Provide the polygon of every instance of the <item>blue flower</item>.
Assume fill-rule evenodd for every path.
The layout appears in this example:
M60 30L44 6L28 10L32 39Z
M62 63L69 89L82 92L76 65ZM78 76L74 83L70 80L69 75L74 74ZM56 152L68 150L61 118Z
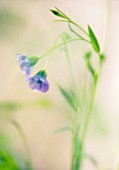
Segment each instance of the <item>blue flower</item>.
M35 57L28 57L22 54L17 54L17 59L21 69L25 75L27 79L30 77L31 71L34 65L38 62L39 58Z
M29 85L29 87L35 91L40 91L44 93L48 91L49 89L49 84L47 80L46 81L46 76L47 76L45 71L43 70L40 71L34 76L28 79Z

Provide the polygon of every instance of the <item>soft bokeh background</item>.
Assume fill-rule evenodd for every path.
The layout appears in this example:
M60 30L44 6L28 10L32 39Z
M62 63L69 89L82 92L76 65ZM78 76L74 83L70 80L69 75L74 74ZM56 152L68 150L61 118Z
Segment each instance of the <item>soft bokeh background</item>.
M48 75L48 79L50 83L50 88L49 92L45 94L37 93L28 88L28 84L23 80L25 80L19 68L16 58L16 53L20 52L27 55L34 55L39 56L49 49L56 37L60 35L63 32L70 32L65 24L52 22L56 18L48 10L56 6L62 10L86 29L88 24L90 24L97 36L102 47L105 41L106 23L107 23L106 12L107 14L106 0L42 0L0 0L0 98L1 114L5 112L10 112L7 114L14 116L24 130L29 144L34 170L69 170L70 166L71 136L69 132L64 132L57 135L53 135L53 131L58 128L69 124L63 113L69 109L65 101L58 90L55 82L59 82L64 86L68 87L68 76L65 69L66 65L63 52L57 50L52 57L47 69ZM108 28L107 49L107 58L102 73L97 91L96 102L97 110L91 123L86 144L86 149L88 153L92 153L97 159L100 165L106 169L116 170L117 163L119 162L119 50L119 0L111 0L111 8L110 27ZM74 43L69 45L71 49L70 53L77 83L80 87L83 75L83 67L84 65L82 55L86 50L91 48L83 43L79 44ZM20 139L14 127L2 120L0 126L2 130L6 129L11 135L16 148L17 148L22 155L25 152ZM89 161L85 161L83 170L91 170L95 169ZM34 72L43 66L45 60L44 58L40 64L35 68Z

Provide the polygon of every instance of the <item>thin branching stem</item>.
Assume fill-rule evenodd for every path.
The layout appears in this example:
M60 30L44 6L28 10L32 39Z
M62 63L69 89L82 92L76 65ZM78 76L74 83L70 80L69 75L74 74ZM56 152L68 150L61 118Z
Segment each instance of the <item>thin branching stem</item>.
M63 15L66 20L74 25L80 29L83 33L89 37L88 33L79 25L70 18L60 10L56 7L55 7L57 11Z
M72 87L74 90L75 88L74 92L76 90L74 78L73 74L72 69L70 58L68 49L65 38L62 36L64 44L64 49L68 63L69 67L69 72L71 73L69 73L71 77Z
M56 49L66 44L76 41L81 41L83 39L76 38L78 39L73 39L65 42L64 44L64 42L60 44L55 46L55 47L52 48L48 51L39 57L39 59L41 59L47 55L51 53Z
M90 41L88 41L88 40L84 38L75 31L74 31L69 22L68 21L68 25L71 32L72 32L77 36L84 41L89 43L90 45Z

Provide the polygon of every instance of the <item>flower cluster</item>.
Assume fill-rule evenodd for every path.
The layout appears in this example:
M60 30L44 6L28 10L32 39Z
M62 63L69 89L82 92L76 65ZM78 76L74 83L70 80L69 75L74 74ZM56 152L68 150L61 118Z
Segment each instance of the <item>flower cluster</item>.
M47 76L46 72L44 71L46 70L42 70L40 71L32 77L30 77L33 66L38 62L39 58L35 57L28 57L22 54L17 54L17 59L21 69L24 74L26 78L26 80L29 84L29 87L35 91L40 91L44 93L48 91L49 87L49 84L46 78Z

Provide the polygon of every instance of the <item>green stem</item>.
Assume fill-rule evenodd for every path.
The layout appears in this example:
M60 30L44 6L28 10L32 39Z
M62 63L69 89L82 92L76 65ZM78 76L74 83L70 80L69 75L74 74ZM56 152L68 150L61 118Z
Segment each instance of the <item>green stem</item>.
M61 39L61 35L57 37L53 44L53 45L51 49L52 50L47 58L44 68L44 70L45 70L52 55L53 50L56 45L56 44L59 39L60 37Z
M79 39L73 39L68 41L64 43L62 43L52 48L48 51L39 57L39 59L40 59L49 54L56 49L68 43L76 41L83 40L81 39L77 38Z
M94 85L92 93L91 103L90 104L88 113L86 119L84 127L83 132L81 143L84 144L85 139L87 132L87 130L90 120L92 114L94 102L97 85L97 82L98 78L97 78Z
M76 23L70 19L69 22L71 23L80 29L83 33L89 37L88 33L80 26Z
M91 118L93 111L94 102L95 98L96 91L98 79L99 78L99 74L98 74L94 81L94 88L93 86L91 100L88 112L86 118L83 130L81 139L80 143L81 141L79 151L80 156L79 159L80 157L79 163L80 161L80 167L78 168L81 168L82 160L82 156L81 155L83 152L83 148L84 146L87 133L87 131ZM100 67L99 71L101 69Z
M66 56L68 62L69 70L69 74L71 77L72 88L76 89L75 88L75 83L73 75L71 63L68 49L65 38L63 37L62 36L64 43L64 48Z
M85 101L86 89L87 91L86 86L86 82L87 78L86 80L86 75L87 71L86 73L86 68L84 68L84 73L83 86L82 92L81 105L81 109L83 109L83 106Z
M72 159L71 166L71 170L79 170L80 163L79 160L80 160L79 155L80 157L79 153L80 143L79 137L80 127L78 123L78 126L75 127L73 132L72 135Z
M88 41L88 40L84 38L75 31L74 31L68 21L68 24L70 31L74 33L76 35L81 39L84 41L89 43L90 45L90 41Z
M18 123L18 122L12 119L11 121L10 119L11 122L15 127L19 133L20 136L24 145L24 146L26 153L27 160L26 161L28 169L26 170L32 170L32 166L31 162L30 153L26 138L24 133L21 127Z
M85 34L89 37L88 33L79 25L76 23L66 15L60 10L56 7L55 7L58 11L60 13L64 16L64 19L65 19L69 22L71 23L77 27ZM62 20L64 21L66 20Z

